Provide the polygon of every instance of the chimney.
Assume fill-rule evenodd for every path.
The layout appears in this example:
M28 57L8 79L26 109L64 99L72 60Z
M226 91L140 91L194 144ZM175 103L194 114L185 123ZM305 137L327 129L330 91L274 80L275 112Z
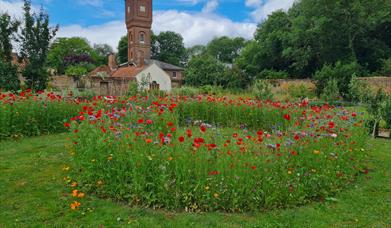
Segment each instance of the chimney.
M116 60L116 56L115 55L111 53L110 55L109 53L108 60L108 65L111 71L115 71L118 67Z

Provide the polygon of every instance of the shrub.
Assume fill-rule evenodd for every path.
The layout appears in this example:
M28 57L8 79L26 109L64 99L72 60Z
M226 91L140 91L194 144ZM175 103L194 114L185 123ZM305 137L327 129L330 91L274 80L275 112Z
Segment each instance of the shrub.
M254 96L258 99L264 100L268 100L273 98L273 94L271 90L272 89L272 85L270 84L268 80L260 79L262 80L257 80L252 87L252 92Z
M382 75L387 76L391 76L391 58L389 58L383 61L383 66L380 72Z
M301 99L308 98L312 98L316 96L315 93L314 89L310 87L303 83L299 83L301 84L290 84L287 89L288 90L288 94L290 98L296 98Z
M316 85L316 92L318 96L324 94L324 90L331 80L335 80L339 93L343 98L347 98L349 95L349 85L353 76L354 75L358 75L360 72L360 65L354 62L348 64L344 64L341 62L337 62L334 66L330 65L324 65L323 68L315 73L315 79L317 80Z
M172 90L172 94L174 95L181 96L192 97L199 94L199 89L192 87L185 86L180 88L175 88Z
M132 80L129 82L128 89L128 96L136 96L138 94L139 86L136 80Z
M382 115L383 120L386 122L386 128L391 129L391 95L388 95L384 100L383 104L381 109Z
M0 60L0 89L2 89L6 91L15 91L19 90L20 86L20 82L18 76L18 72L17 67L13 65L10 63L5 63Z
M363 103L366 102L369 98L371 91L370 87L365 82L358 80L356 76L354 75L351 80L349 84L349 93L347 97L350 101L358 103L357 102Z
M259 79L284 79L288 78L288 73L284 71L267 70L263 70L263 71L256 75L256 78Z
M323 90L321 97L323 100L331 102L341 100L340 97L340 93L337 80L333 79L330 79L327 83L325 88Z
M71 76L74 77L79 78L86 75L88 72L88 71L84 66L76 65L74 66L70 66L66 69L65 73L67 76Z

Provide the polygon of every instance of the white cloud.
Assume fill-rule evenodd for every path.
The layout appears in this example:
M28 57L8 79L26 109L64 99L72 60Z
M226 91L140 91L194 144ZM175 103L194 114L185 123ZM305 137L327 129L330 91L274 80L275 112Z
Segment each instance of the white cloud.
M209 0L206 4L202 10L203 13L211 13L215 11L219 5L219 4L218 0Z
M23 15L23 11L22 9L23 5L23 1L8 1L0 0L0 12L2 13L6 12L11 15L19 18L20 17Z
M185 46L189 47L198 44L205 44L215 37L220 36L226 36L235 37L239 36L247 39L251 39L256 29L256 23L240 23L234 22L229 19L219 16L211 14L179 12L175 10L168 11L156 11L154 14L154 20L152 28L155 33L159 33L163 31L173 31L183 35ZM92 43L106 43L110 45L115 49L117 46L119 39L126 34L126 27L123 21L114 21L100 25L85 27L79 25L61 26L57 37L67 37L78 36L87 38Z
M261 0L246 0L246 2L245 3L247 7L251 7L255 8L251 15L254 21L259 22L267 18L268 15L277 10L288 10L293 4L296 0L270 0L264 1L262 4Z
M175 31L183 36L186 48L198 44L206 44L215 37L222 36L236 37L240 36L251 40L256 29L256 23L238 22L234 22L228 18L211 13L199 12L185 12L173 10L167 11L158 11L154 12L153 29L154 33L159 33L163 31ZM114 20L105 24L90 26L82 26L77 24L64 26L60 26L57 37L71 37L75 36L87 38L92 44L101 43L106 43L116 49L118 42L122 36L126 34L126 27L124 21L120 20ZM22 15L22 6L23 4L21 0L9 2L9 1L0 0L0 9L8 12L12 15ZM99 4L99 1L92 0L88 3ZM183 0L181 1L198 2L200 0Z

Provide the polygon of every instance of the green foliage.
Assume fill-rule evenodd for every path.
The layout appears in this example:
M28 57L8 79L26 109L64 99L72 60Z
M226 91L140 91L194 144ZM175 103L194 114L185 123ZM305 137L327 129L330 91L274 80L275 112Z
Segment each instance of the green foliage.
M353 76L349 84L349 89L348 100L349 100L356 103L363 103L367 102L370 96L371 90L371 89L368 84L362 81L358 80L357 76L353 75Z
M234 61L239 55L242 49L245 45L245 39L240 37L234 38L230 38L226 36L216 38L209 42L207 46L206 45L205 53L210 55L221 62L226 63L228 63L232 64Z
M79 78L86 75L88 73L88 69L85 67L80 65L76 65L74 66L70 66L66 69L65 73L67 76L71 76L74 77Z
M68 57L85 55L91 57L94 61L98 61L98 59L101 56L97 54L86 39L78 37L73 37L71 38L58 38L51 44L50 49L48 53L48 66L53 68L57 70L58 74L64 74L68 66L65 60Z
M315 79L317 80L316 85L316 91L318 95L323 94L326 86L329 82L334 80L337 84L338 94L345 98L349 98L349 85L354 75L359 75L361 71L360 67L357 63L353 62L348 64L343 64L342 62L338 62L334 65L325 65L321 70L317 71L315 75ZM333 86L334 82L329 85Z
M263 100L269 100L273 98L272 87L272 86L269 81L264 79L259 79L261 80L256 80L252 87L252 92L254 96L258 99Z
M176 96L179 96L192 97L197 95L200 94L199 89L197 88L185 86L180 87L182 88L175 88L172 90L172 94Z
M75 116L82 109L79 103L67 102L55 96L44 94L39 96L33 95L29 97L28 93L22 92L25 94L18 97L17 95L13 96L8 96L12 99L16 97L14 100L0 100L0 139L8 138L11 137L16 138L24 136L32 136L57 133L67 131L63 124L64 121Z
M108 55L114 53L113 49L110 45L106 44L96 44L93 46L93 50L96 55L96 65L100 66L101 65L107 65L108 61Z
M391 58L389 58L383 61L383 65L381 70L380 73L384 76L391 76Z
M267 70L268 69L264 70L258 74L256 76L257 79L284 79L288 78L288 73L284 71L281 71Z
M200 56L196 56L191 59L185 71L185 83L188 85L196 86L213 85L217 86L222 84L223 75L225 70L225 66L214 58L210 56L206 55L202 55Z
M338 82L336 79L332 78L326 82L326 85L322 91L322 93L320 97L324 100L330 102L341 100L340 91L338 86Z
M21 43L21 57L27 60L27 65L22 73L26 80L27 87L36 90L44 90L47 86L48 74L45 68L47 60L47 56L50 42L56 34L59 27L51 28L49 24L49 15L41 9L38 14L31 14L31 0L24 0L24 25L19 38Z
M314 98L316 95L314 89L310 88L303 83L299 83L301 84L292 84L288 86L288 94L290 98L304 99L305 98Z
M128 96L136 96L138 94L139 90L139 86L137 82L137 80L132 80L129 82L128 89Z
M388 95L385 99L382 105L381 111L382 113L382 117L383 119L386 123L386 127L389 129L391 129L391 95Z
M121 63L119 64L128 62L128 36L125 36L121 37L120 41L119 41L117 49L118 49L118 62Z
M296 2L288 12L278 11L272 13L264 22L260 23L255 34L255 39L246 46L237 61L238 65L250 76L254 76L266 69L272 69L276 71L286 71L291 77L300 78L306 78L311 77L326 64L333 65L340 61L349 62L357 62L367 72L377 72L382 66L382 59L390 58L391 49L389 41L391 38L389 34L391 5L389 0L363 0L345 1L341 0L325 1L302 0Z
M13 50L12 41L14 40L20 24L18 21L12 20L10 16L6 13L0 13L0 89L7 90L15 91L19 89L20 85L18 75L18 71L17 67L12 64L12 48Z
M16 66L15 66L11 63L6 63L0 60L0 91L2 89L6 91L15 91L19 90L20 86L20 82L18 76L18 71Z
M172 64L178 66L182 66L187 58L186 55L186 50L183 42L183 38L180 34L170 31L165 32L161 32L158 36L153 36L152 41L152 58L158 60Z
M1 13L0 11L0 61L9 62L11 62L12 58L12 55L11 57L13 47L12 46L12 41L15 37L15 35L18 30L20 24L17 20L12 20L10 16L6 13Z

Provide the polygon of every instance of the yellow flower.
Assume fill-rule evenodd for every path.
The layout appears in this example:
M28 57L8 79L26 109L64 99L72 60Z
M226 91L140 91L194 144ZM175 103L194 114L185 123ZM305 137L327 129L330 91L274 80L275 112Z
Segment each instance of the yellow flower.
M319 150L314 150L313 153L317 155L321 153L320 152Z
M63 167L63 171L69 171L70 169L70 167L66 166L68 167Z
M207 191L211 188L208 186L206 186L205 189Z
M219 197L219 194L218 193L214 193L214 197L217 198Z
M288 171L288 174L291 175L292 173L292 171Z
M113 157L111 156L110 155L107 159L108 161L112 161Z

